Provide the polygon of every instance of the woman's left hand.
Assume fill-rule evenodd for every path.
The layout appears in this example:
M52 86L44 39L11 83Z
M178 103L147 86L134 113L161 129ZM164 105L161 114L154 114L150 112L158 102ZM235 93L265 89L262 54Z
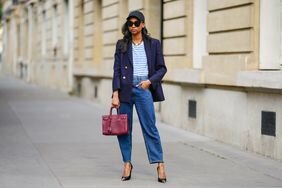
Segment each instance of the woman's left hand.
M148 89L151 84L150 80L143 80L145 81L141 81L138 85L138 87L141 87L143 89Z

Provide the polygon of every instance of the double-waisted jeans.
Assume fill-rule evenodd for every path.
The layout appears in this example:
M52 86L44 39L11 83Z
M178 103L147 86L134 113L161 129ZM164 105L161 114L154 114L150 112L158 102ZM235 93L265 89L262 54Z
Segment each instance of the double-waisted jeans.
M158 130L156 126L155 114L153 101L151 93L147 88L146 90L142 88L137 86L141 81L149 79L145 76L134 76L133 80L131 101L128 103L121 103L120 106L119 112L123 114L127 114L128 116L129 133L125 135L116 136L118 137L119 144L123 159L123 162L131 162L132 144L132 129L133 107L134 104L135 106L141 127L147 152L148 159L150 164L155 163L163 162L163 152L160 138Z

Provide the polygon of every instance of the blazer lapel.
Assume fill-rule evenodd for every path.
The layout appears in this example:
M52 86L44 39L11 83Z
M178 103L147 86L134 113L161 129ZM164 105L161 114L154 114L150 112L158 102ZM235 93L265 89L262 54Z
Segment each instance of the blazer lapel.
M130 64L134 65L133 64L133 58L132 49L132 45L130 42L127 50L127 52Z
M144 40L145 52L146 52L147 60L149 75L151 75L151 72L152 68L151 70L152 60L152 56L151 52L152 53L150 41L148 40Z

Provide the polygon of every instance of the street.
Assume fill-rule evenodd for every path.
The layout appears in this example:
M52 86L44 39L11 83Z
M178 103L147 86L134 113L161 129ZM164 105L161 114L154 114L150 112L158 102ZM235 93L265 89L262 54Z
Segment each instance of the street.
M165 185L157 182L156 165L149 165L140 126L136 117L134 118L133 133L133 151L132 162L134 167L131 180L126 182L120 182L123 165L116 137L110 136L102 136L101 131L101 115L109 113L109 108L93 101L71 96L58 91L33 84L28 84L21 80L0 74L0 188L92 188L125 187L144 188L167 187L171 188L190 187L200 188L217 187L225 188L230 187L282 187L282 163L257 154L241 150L233 146L227 145L208 138L167 125L159 121L157 123L162 140L168 181Z

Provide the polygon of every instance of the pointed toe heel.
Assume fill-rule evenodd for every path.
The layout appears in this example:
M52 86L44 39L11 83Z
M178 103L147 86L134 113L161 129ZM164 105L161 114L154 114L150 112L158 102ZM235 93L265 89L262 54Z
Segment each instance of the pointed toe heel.
M167 179L165 178L158 178L158 182L162 183L166 183Z
M127 181L131 179L131 175L133 167L132 163L131 166L131 167L129 176L123 176L121 177L121 181Z
M159 165L157 168L158 180L158 182L162 183L166 183L167 181L166 177L160 178L159 175Z

